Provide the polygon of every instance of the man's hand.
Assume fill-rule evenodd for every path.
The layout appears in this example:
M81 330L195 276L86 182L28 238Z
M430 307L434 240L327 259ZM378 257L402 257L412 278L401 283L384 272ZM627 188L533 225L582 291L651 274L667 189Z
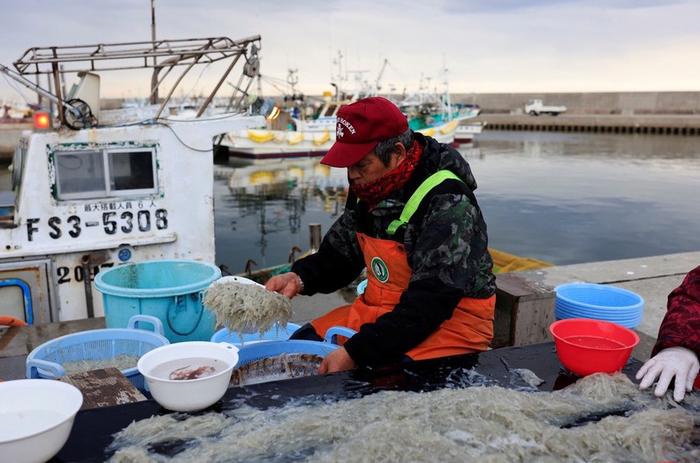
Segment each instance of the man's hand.
M700 365L697 355L691 350L681 347L673 347L664 349L645 363L636 374L636 379L642 379L640 385L640 389L646 389L659 377L654 393L657 397L663 396L666 392L671 381L675 376L675 384L673 397L676 402L683 400L686 391L692 391L694 381L700 369Z
M296 273L288 272L271 278L267 282L265 286L266 289L272 291L277 292L291 299L301 291L302 287L302 280Z
M340 347L332 352L324 358L319 368L319 374L333 373L348 370L355 368L355 363L349 355L344 347Z

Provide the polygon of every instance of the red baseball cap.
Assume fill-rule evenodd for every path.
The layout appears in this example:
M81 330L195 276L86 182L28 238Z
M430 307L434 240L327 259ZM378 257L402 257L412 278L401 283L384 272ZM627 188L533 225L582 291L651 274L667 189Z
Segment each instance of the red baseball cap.
M379 142L403 134L408 128L408 123L406 117L394 103L382 97L369 97L341 107L337 113L336 134L336 141L325 156L321 159L321 163L334 167L348 167L356 163L370 153Z

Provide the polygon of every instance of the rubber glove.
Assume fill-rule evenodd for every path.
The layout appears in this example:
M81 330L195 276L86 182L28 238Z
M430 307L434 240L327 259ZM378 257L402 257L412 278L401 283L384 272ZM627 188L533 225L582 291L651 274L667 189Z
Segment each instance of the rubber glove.
M686 391L691 391L695 378L700 370L700 363L696 354L692 351L683 347L673 347L664 349L645 363L636 374L636 378L641 380L640 389L646 389L659 377L654 393L658 397L664 396L671 381L675 376L675 384L673 396L675 401L680 402L684 397Z

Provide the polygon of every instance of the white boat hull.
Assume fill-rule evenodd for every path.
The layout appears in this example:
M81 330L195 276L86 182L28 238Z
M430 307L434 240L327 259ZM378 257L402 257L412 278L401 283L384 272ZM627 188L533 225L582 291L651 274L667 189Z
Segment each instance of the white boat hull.
M455 143L455 133L459 123L459 120L454 120L437 126L419 130L418 132L435 139L439 142L451 145Z
M245 159L263 159L320 156L326 153L335 141L335 132L327 130L319 132L310 132L261 130L250 129L227 133L220 146L226 147L230 156Z
M458 126L455 132L455 141L458 143L468 143L473 141L476 135L482 133L483 129L486 124L478 122L474 123L465 124Z

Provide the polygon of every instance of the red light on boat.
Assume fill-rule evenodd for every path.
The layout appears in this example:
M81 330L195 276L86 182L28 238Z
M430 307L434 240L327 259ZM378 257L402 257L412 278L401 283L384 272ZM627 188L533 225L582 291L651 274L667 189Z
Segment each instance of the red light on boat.
M33 121L35 129L50 129L50 118L48 113L44 112L37 112L33 114Z

